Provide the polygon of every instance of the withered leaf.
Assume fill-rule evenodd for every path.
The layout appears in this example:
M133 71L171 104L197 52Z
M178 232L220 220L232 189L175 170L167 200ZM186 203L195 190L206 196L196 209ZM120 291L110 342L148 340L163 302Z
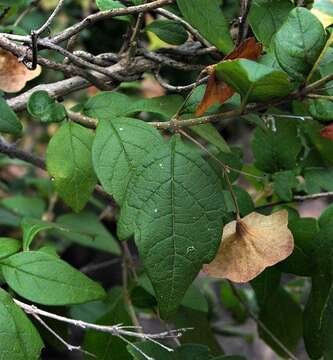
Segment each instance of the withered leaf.
M9 52L2 49L0 51L0 90L5 92L12 93L18 92L24 88L27 82L35 78L40 75L41 71L41 67L39 66L34 70L27 69L25 65L19 62L17 58Z
M201 116L207 111L209 107L216 103L222 104L234 95L235 91L228 85L217 79L215 70L213 69L210 74L205 93L203 99L199 105L196 111L196 116ZM256 38L252 37L243 42L234 50L230 54L226 55L222 61L229 60L233 60L237 59L242 58L250 60L256 60L260 55L262 51L262 44L256 42Z
M204 266L204 271L209 275L218 278L226 278L234 282L241 283L247 282L253 279L268 267L273 265L285 259L292 253L294 246L293 236L291 232L288 228L288 213L285 209L268 216L253 212L240 220L231 222L224 227L221 244L215 259L209 264Z

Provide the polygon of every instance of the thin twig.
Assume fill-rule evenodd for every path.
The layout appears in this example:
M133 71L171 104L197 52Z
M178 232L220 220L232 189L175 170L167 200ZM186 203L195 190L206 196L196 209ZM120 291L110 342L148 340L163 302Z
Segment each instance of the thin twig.
M55 18L59 13L64 5L64 4L66 0L59 0L59 1L56 7L47 20L39 29L35 30L36 35L38 36L42 34L51 24Z
M238 36L237 41L237 45L239 45L245 38L247 34L248 30L248 28L247 19L250 11L252 0L242 0L241 3L241 13L239 19Z
M132 327L123 326L120 324L108 326L104 325L100 325L88 322L73 319L56 314L40 309L34 305L29 305L20 301L16 299L12 299L16 304L28 314L35 314L69 324L82 329L89 329L110 334L117 337L120 335L122 336L131 337L143 340L154 339L167 339L175 337L181 337L183 333L189 330L184 328L152 334L142 334L136 331L130 330Z
M58 334L41 318L37 315L37 314L33 313L31 315L59 341L66 347L68 351L72 352L73 351L78 351L87 355L89 355L95 358L97 357L93 354L81 348L81 346L76 346L72 345L67 342Z

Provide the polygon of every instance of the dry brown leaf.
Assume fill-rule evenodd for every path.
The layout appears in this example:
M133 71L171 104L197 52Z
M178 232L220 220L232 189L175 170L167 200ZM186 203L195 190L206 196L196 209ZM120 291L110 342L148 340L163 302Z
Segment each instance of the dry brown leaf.
M235 92L231 87L218 80L216 76L214 68L211 72L207 85L204 97L198 107L196 111L196 116L201 116L207 111L209 107L216 103L222 104L232 97ZM261 54L262 50L262 43L257 43L255 38L251 37L243 42L234 50L231 53L224 57L222 61L229 60L242 59L254 60L258 59Z
M34 70L28 70L24 64L20 63L16 57L7 51L0 49L0 90L5 92L12 93L18 92L24 88L27 82L35 78L40 75L41 71L41 67L39 66Z
M292 253L294 246L293 236L291 232L288 228L288 213L285 209L266 216L253 212L240 220L231 222L224 227L221 244L215 259L209 264L204 266L204 270L208 275L218 278L226 278L234 282L240 283L244 283L253 279L268 267L273 265L285 259Z

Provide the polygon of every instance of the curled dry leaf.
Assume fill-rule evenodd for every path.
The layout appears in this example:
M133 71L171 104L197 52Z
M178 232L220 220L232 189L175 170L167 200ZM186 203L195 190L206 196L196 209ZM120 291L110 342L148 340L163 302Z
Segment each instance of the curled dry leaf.
M238 283L242 283L247 282L253 279L262 272L265 268L273 265L285 259L292 253L294 246L293 236L291 232L288 228L288 213L285 209L268 216L265 216L254 212L240 220L231 222L224 227L222 241L215 259L209 264L204 266L204 271L209 275L218 278L225 278Z
M24 64L20 63L16 57L7 51L0 49L0 90L5 92L12 93L18 92L23 89L27 82L35 78L40 75L41 71L41 67L39 66L34 70L28 70Z
M235 90L229 86L225 84L221 81L217 79L215 69L214 71L214 66L209 66L209 72L210 76L208 81L205 94L203 99L199 105L196 111L196 116L201 116L207 111L209 107L216 103L222 104L235 94ZM222 61L239 59L243 59L254 60L258 59L261 54L262 50L262 45L259 43L257 43L255 38L251 37L243 42L234 50L231 53L224 57Z

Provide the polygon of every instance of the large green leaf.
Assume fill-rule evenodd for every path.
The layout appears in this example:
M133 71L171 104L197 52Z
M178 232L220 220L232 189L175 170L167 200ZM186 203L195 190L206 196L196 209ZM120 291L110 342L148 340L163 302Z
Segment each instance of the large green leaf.
M249 15L249 21L252 29L258 40L263 43L265 47L269 48L272 44L272 39L275 34L279 29L288 15L288 13L294 8L290 0L276 0L272 1L268 0L253 0L251 8Z
M218 48L222 53L229 53L233 47L233 43L230 34L228 24L221 10L221 0L177 0L177 4L184 18L202 34L207 40Z
M60 196L74 211L79 212L85 205L89 199L96 184L96 177L93 169L91 157L91 150L93 139L93 133L89 130L73 122L67 122L60 128L52 138L48 146L46 159L48 172L53 177L55 187Z
M0 337L0 358L6 360L36 360L40 358L40 354L43 347L43 343L37 331L25 314L13 301L9 294L0 288L0 322L1 326Z
M0 132L18 135L20 134L22 130L22 126L17 116L14 111L10 108L6 101L0 95Z
M185 145L178 136L174 136L169 143L161 146L155 152L148 156L129 183L128 195L123 205L118 225L118 231L120 238L125 239L135 232L135 240L148 275L155 289L162 316L167 317L174 314L187 289L201 268L203 264L211 261L215 254L221 238L222 214L224 207L220 182L214 171L201 157L199 151Z
M280 65L293 79L302 81L308 74L317 60L326 42L326 36L325 31L322 25L315 15L314 15L308 10L302 7L297 7L290 12L288 17L276 35L274 46L277 59Z
M122 204L123 198L126 193L128 182L133 173L143 159L149 152L154 151L163 143L163 139L157 130L142 121L134 119L120 117L110 116L108 120L104 119L99 122L92 150L93 164L97 175L104 189L111 194L112 194L118 203Z
M42 252L30 251L16 254L1 261L1 267L4 278L10 287L21 296L34 302L46 305L63 305L83 303L103 298L105 293L101 286L70 266L70 265L54 256Z
M283 170L295 169L297 157L301 149L301 141L298 135L297 127L294 120L282 119L279 118L274 120L274 122L270 128L262 129L264 128L259 127L255 130L252 142L252 149L255 159L255 165L257 168L266 172L273 173Z
M241 60L223 61L216 66L216 73L218 78L234 88L242 97L245 100L249 102L263 101L267 101L286 96L291 90L290 84L287 75L283 72L274 69L264 65L245 59L239 59Z

